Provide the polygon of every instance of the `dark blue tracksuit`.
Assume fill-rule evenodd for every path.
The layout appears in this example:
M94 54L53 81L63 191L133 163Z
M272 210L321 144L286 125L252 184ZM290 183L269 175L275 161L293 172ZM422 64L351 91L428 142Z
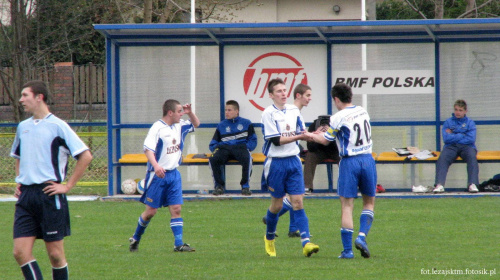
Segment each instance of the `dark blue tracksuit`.
M444 146L436 165L436 174L435 183L438 184L445 185L446 177L449 167L459 155L467 163L468 181L468 185L473 184L479 185L478 172L479 174L479 169L477 159L477 150L475 145L476 135L476 126L474 121L465 116L462 118L456 118L453 113L451 118L445 121L442 128L442 133ZM446 129L450 129L453 133L447 133Z
M254 128L250 120L238 117L229 120L227 119L219 123L213 137L209 145L209 149L213 153L209 159L210 166L214 180L215 187L220 187L225 188L225 182L223 179L221 166L225 164L228 160L233 159L237 160L242 166L242 178L240 183L243 188L249 188L249 180L252 170L252 158L250 152L254 150L257 144L257 137L255 133Z

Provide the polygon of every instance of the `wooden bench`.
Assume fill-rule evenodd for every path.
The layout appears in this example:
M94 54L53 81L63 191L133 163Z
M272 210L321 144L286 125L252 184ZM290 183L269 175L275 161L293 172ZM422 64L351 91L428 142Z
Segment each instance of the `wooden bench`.
M408 164L421 163L436 163L439 157L440 152L436 151L432 152L437 156L423 160L415 158L409 159L405 156L400 156L395 152L391 151L389 152L383 152L378 155L375 159L378 164L403 164L410 163ZM479 163L496 162L500 162L500 151L478 151L477 155L477 159ZM461 163L466 163L462 158L458 157L454 162Z
M145 154L124 154L118 161L117 165L124 166L139 166L147 164L147 159ZM182 161L182 165L208 165L209 162L208 157L212 154L206 153L204 157L203 154L190 154L183 156ZM320 164L325 164L327 169L328 183L328 190L333 193L333 165L337 163L330 160L326 160ZM252 153L253 163L255 165L262 165L267 157L262 153ZM239 163L235 160L231 160L225 165L239 165ZM372 155L375 159L376 154L372 152ZM300 160L304 163L304 158Z

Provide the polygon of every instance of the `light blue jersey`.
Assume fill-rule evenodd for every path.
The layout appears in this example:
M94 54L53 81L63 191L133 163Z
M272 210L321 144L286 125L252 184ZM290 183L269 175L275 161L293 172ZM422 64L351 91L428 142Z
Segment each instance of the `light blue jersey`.
M61 182L65 179L67 170L68 156L70 155L74 157L89 149L85 144L70 127L67 123L52 114L48 114L45 118L36 120L32 117L21 122L18 126L10 155L12 157L20 160L19 173L15 180L18 183L25 185L40 184L49 181Z

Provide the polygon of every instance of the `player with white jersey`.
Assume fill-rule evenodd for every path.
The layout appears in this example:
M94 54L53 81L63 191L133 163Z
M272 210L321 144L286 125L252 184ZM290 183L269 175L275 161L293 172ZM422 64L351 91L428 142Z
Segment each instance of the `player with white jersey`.
M276 253L274 241L277 223L279 218L278 214L283 206L283 199L288 192L293 208L296 224L300 231L304 255L308 257L319 251L319 246L310 242L309 223L303 207L304 184L301 160L299 156L298 140L307 140L304 134L305 126L299 109L294 105L286 104L288 95L285 84L282 79L272 79L267 86L273 104L265 109L262 115L263 132L265 142L263 148L263 152L267 157L264 164L263 179L263 187L271 192L271 204L266 215L266 222L265 249L267 254L272 257L276 257Z
M354 198L357 198L358 186L363 198L363 209L360 218L360 225L359 234L355 241L356 247L364 258L369 258L370 254L366 242L366 236L370 230L374 215L374 210L377 175L375 162L371 154L373 143L371 137L371 128L369 115L365 109L352 104L352 90L348 85L341 83L335 85L332 89L331 94L338 112L330 118L330 128L324 134L316 133L307 133L314 141L326 145L337 138L341 160L339 166L339 175L337 191L340 198L342 210L341 237L344 249L338 258L353 259L352 245L353 223L352 214L354 203Z
M176 100L168 99L163 106L163 117L152 125L144 142L144 151L148 160L147 171L145 182L145 189L140 201L146 205L146 208L139 218L135 233L129 240L130 244L129 250L133 252L137 251L142 236L151 219L155 216L158 208L164 207L168 207L171 215L170 226L174 236L174 252L195 252L194 248L183 242L183 220L181 216L181 205L183 204L182 191L182 183L180 173L177 169L182 159L182 150L184 146L184 140L187 134L194 131L194 128L199 126L200 122L197 117L191 109L191 105L187 104L183 106ZM181 120L182 114L188 114L190 121Z

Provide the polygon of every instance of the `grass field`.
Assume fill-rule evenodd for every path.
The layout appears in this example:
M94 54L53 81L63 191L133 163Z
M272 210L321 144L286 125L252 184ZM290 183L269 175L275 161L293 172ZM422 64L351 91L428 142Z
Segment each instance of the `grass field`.
M70 202L72 225L72 236L65 239L66 253L69 260L70 278L75 279L500 279L500 197L480 197L475 198L401 199L377 199L374 224L367 240L373 258L363 259L356 250L354 260L340 260L336 258L342 250L340 239L340 202L336 199L305 199L305 205L310 223L312 241L320 245L320 252L309 258L303 257L299 240L286 237L289 221L288 214L280 219L276 244L278 257L270 258L265 255L263 240L265 228L261 220L269 204L269 199L246 199L186 201L183 207L184 229L184 240L198 250L193 253L173 253L173 238L169 225L170 218L167 209L162 209L150 224L141 242L139 253L128 252L128 239L135 229L138 216L143 210L143 205L134 201L116 201ZM0 279L21 279L21 272L12 256L12 224L14 208L14 202L0 203L0 264L1 270ZM34 253L47 280L51 278L50 267L43 243L37 240ZM437 272L460 273L464 275L431 275L433 269ZM465 274L470 271L491 273L496 275ZM355 211L357 218L361 210L358 199ZM355 218L355 231L359 222Z

